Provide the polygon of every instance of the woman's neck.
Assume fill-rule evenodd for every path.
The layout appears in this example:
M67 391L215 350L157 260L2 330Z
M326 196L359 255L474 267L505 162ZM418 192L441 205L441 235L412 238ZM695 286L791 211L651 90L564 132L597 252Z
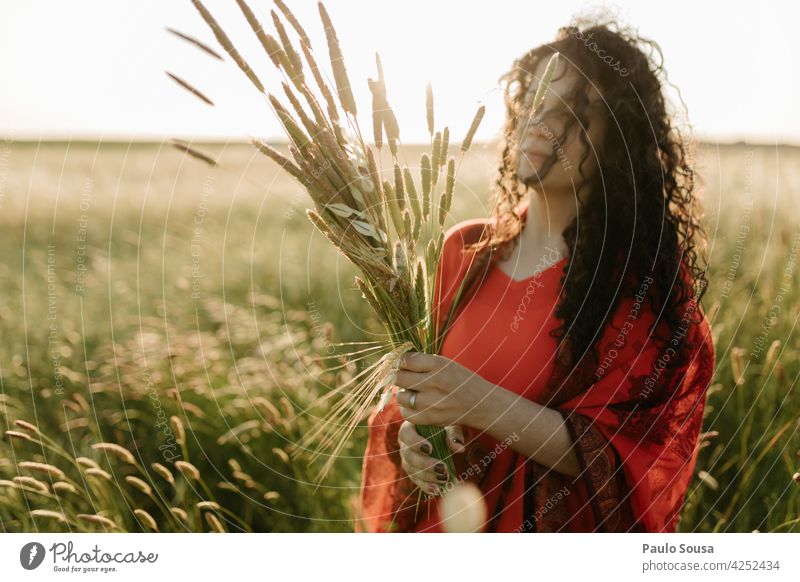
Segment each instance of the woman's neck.
M577 204L574 196L565 195L553 196L546 196L535 190L529 190L527 213L524 227L520 235L520 244L528 248L541 249L548 247L558 249L562 254L566 254L567 247L561 233L573 220L577 214Z

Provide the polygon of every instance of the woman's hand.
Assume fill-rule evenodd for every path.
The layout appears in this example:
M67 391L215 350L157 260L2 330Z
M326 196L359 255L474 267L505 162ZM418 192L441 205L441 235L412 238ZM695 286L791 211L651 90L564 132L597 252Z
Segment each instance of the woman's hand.
M404 421L399 429L398 438L402 468L408 475L414 484L427 493L435 494L440 486L448 481L447 469L445 463L431 456L432 450L431 443L422 437L416 430L415 425L408 421ZM464 452L464 439L463 430L458 426L447 426L447 445L449 450L454 453Z
M407 420L418 425L446 426L463 424L469 426L478 406L485 397L492 385L475 373L447 357L419 352L406 352L403 357L400 366L393 383L401 389L396 392L396 397L402 416ZM415 392L413 406L411 399Z

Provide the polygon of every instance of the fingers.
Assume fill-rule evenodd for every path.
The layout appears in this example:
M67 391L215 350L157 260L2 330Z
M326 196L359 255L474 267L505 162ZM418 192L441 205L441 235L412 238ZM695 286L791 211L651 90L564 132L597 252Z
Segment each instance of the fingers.
M414 424L406 421L401 424L398 436L398 443L400 447L401 466L415 484L428 493L435 494L439 486L447 482L447 469L445 463L429 455L432 450L431 444L418 433Z
M447 483L447 472L446 465L441 461L432 457L419 453L409 447L401 451L401 465L403 469L409 476L415 484L425 491L434 493L439 486Z
M398 441L401 447L405 446L426 455L430 455L432 452L432 446L427 440L418 433L414 424L405 420L401 425L398 434Z
M425 411L437 402L437 396L431 393L408 389L402 389L397 391L395 395L396 401L404 417L408 420L414 420L409 417L414 415L422 411ZM424 422L416 422L416 424L429 424ZM413 399L413 408L412 405L412 397Z
M401 369L396 373L393 383L398 386L405 389L418 390L423 388L425 383L430 379L430 373L418 372Z
M428 372L436 368L439 363L439 356L428 354L421 352L406 352L401 359L400 368L403 369L415 372Z
M459 425L445 427L446 437L446 443L449 450L454 453L462 453L465 449L465 438L463 428Z
M413 394L416 393L415 400L415 408L419 408L420 398L420 394L415 391L407 389L401 389L396 392L395 396L398 406L404 408L411 409L411 399Z
M445 463L433 457L419 453L409 447L404 454L401 452L401 457L405 463L405 467L406 472L420 479L433 483L439 482L440 483L446 482L447 478L447 469Z

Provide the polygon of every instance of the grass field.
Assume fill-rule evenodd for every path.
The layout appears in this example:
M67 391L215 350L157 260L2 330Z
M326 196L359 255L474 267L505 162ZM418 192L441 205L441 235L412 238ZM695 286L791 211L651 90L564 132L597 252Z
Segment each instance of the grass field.
M353 271L315 231L303 213L309 203L300 187L247 145L208 145L222 166L214 171L166 146L82 143L31 144L0 143L0 421L6 434L0 441L0 522L4 531L93 531L111 528L126 531L351 531L366 431L361 429L323 486L314 492L315 467L289 460L290 447L316 419L310 414L291 424L288 419L324 389L355 374L352 363L332 372L320 359L332 351L331 343L375 339L382 331L353 284ZM798 317L800 270L795 261L800 245L800 149L709 145L701 147L697 165L703 177L711 269L706 308L713 325L718 365L709 396L704 430L708 431L680 527L681 531L798 531L800 485L792 477L800 470ZM451 222L486 214L487 189L496 168L497 151L476 144L460 170ZM403 152L412 167L420 155L410 146ZM92 447L104 441L124 447Z

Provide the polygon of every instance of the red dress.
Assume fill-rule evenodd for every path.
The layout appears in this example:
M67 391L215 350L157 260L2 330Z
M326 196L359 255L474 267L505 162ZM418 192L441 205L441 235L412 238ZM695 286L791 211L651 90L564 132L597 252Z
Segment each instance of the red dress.
M623 298L599 345L598 368L575 375L576 380L563 381L554 374L556 340L548 333L561 323L553 314L559 297L559 281L567 261L566 256L524 280L514 281L491 262L444 337L441 353L493 383L562 413L582 470L576 478L568 477L514 451L513 435L501 442L473 428L465 427L467 452L456 457L459 480L472 481L481 489L489 513L484 532L562 531L571 532L610 531L674 532L695 464L707 388L714 369L714 352L709 326L704 314L700 323L690 325L691 316L687 310L687 325L675 334L659 335L672 340L658 340L649 331L655 319L642 290L638 297ZM402 419L394 396L381 412L376 408L369 418L369 439L363 465L360 514L355 531L383 532L388 531L441 532L437 498L419 500L419 492L400 466L397 435ZM447 233L437 277L435 315L440 322L473 256L462 251L464 245L479 239L485 221L478 219L455 224Z

